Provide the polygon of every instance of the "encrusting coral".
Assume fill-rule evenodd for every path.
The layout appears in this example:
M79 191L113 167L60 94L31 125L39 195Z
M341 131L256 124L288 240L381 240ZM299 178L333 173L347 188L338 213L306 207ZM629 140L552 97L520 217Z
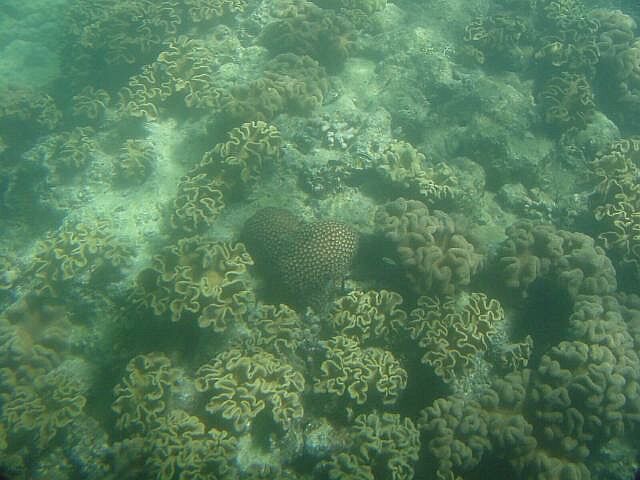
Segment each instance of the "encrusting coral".
M200 237L180 239L176 244L165 248L163 253L154 257L152 267L144 269L138 274L134 296L137 302L152 310L157 315L169 315L174 322L188 318L195 318L199 326L203 328L211 327L216 331L225 331L244 315L254 298L247 269L253 262L242 243L233 244L213 242Z

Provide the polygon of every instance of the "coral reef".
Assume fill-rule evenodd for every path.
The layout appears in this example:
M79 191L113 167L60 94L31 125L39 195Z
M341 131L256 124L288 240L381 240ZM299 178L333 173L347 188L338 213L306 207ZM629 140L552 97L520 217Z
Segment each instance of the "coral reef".
M545 121L548 125L561 131L565 131L570 128L583 128L589 121L594 112L595 108L591 87L584 76L579 74L563 73L561 75L550 79L544 86L540 94L541 104L544 114Z
M409 480L414 478L414 466L418 459L420 448L420 438L418 430L410 418L403 418L399 414L374 412L357 416L354 421L352 437L352 450L332 455L331 459L325 462L325 466L328 470L330 478L340 480L353 479L372 480L380 475L393 480Z
M60 295L63 288L71 284L83 285L102 274L111 271L116 271L125 265L129 260L132 253L112 232L109 223L103 220L98 220L93 222L79 223L69 226L63 227L56 232L48 234L46 239L39 243L29 270L34 276L34 289L41 294L56 296Z
M640 191L638 190L637 179L640 174L640 138L634 137L616 140L603 151L599 153L590 164L590 169L596 181L594 192L591 199L594 217L599 223L600 237L606 250L622 260L635 266L636 272L640 272L640 205Z
M245 432L251 429L253 421L263 410L269 413L272 420L286 430L302 418L304 412L301 396L305 387L305 380L302 374L291 365L269 353L259 349L244 351L236 348L222 352L197 370L195 383L196 389L209 395L205 410L213 414L219 414L222 419L229 421L237 432Z
M329 323L332 329L336 334L357 339L360 344L372 345L387 344L392 342L393 337L398 337L405 327L407 315L401 308L402 298L398 293L385 290L372 290L367 292L359 291L354 291L335 300L329 311Z
M23 444L25 432L38 449L43 449L50 445L57 435L81 416L86 402L86 384L63 364L52 370L24 365L15 369L5 368L0 369L0 397L2 401L2 417L6 424L7 432L11 439L12 449L17 446L12 444L14 435L16 444Z
M205 172L211 177L221 178L228 194L237 197L245 195L252 190L260 179L264 169L272 168L276 165L281 153L281 138L278 129L274 126L262 121L246 122L228 132L229 139L216 145L212 151L206 152L195 171Z
M254 120L269 121L277 115L285 111L290 114L307 115L312 110L322 104L328 89L328 81L325 69L316 61L309 56L284 53L275 57L265 64L262 74L259 78L235 85L222 92L214 107L234 122L244 122Z
M184 0L185 5L192 21L196 23L213 20L224 16L229 13L236 13L243 12L246 6L246 2L243 0Z
M462 380L473 371L478 361L487 351L492 340L496 337L504 318L504 312L499 302L481 293L460 294L455 297L446 297L442 300L426 297L420 297L417 308L411 311L408 327L414 340L418 340L419 346L426 350L421 360L432 367L437 375L446 383L454 383Z
M592 478L584 462L612 438L621 436L623 430L638 422L637 390L638 386L637 355L621 314L624 310L613 297L580 296L575 304L571 320L570 340L563 341L548 351L533 370L524 369L493 380L490 387L477 393L473 400L458 394L437 400L423 411L419 424L430 436L429 449L438 460L438 476L445 478L475 469L487 456L496 455L504 456L518 475L530 478Z
M139 355L131 359L126 366L126 375L114 389L115 400L111 408L118 416L116 426L120 429L126 431L138 431L145 432L151 430L158 422L160 417L171 409L167 404L170 397L171 388L184 373L178 369L172 366L170 359L164 354L159 352L152 352L144 355Z
M501 245L498 252L501 275L507 287L526 293L527 288L538 278L545 278L553 281L573 298L580 294L608 294L614 292L617 285L616 274L612 264L601 247L596 246L594 240L585 234L557 229L551 225L524 221L520 221L506 229L507 238Z
M267 208L259 211L246 222L243 231L243 240L247 243L250 253L256 257L259 266L263 268L265 274L277 282L287 300L297 306L309 305L319 308L331 297L337 285L348 273L358 246L358 234L350 227L344 223L326 220L306 223L284 209Z
M137 276L135 298L138 303L150 309L157 315L169 314L173 322L194 317L201 328L211 327L216 331L223 331L231 326L245 314L254 297L247 268L254 263L241 243L233 244L213 242L200 237L192 237L179 240L176 244L165 248L163 253L153 258L153 266L142 270Z
M90 127L77 127L72 130L58 133L48 136L25 154L26 158L35 163L42 163L48 166L53 173L59 176L72 175L77 173L88 165L98 149L98 145L94 136L96 131Z
M317 377L314 387L314 392L333 394L351 400L358 405L375 403L390 404L395 403L407 384L407 373L391 352L375 347L362 348L357 341L351 338L342 336L337 336L328 340L320 342L325 351L325 359L320 366L321 374Z
M211 226L225 206L223 194L224 186L217 180L204 173L193 173L183 176L180 180L176 197L173 203L173 211L170 216L170 225L173 230L188 234L202 233L205 229Z
M114 170L115 180L122 184L139 184L145 181L151 173L156 161L156 153L153 146L149 141L141 139L127 139L121 147L121 151L114 163Z
M475 59L476 63L483 64L487 61L505 63L509 66L514 64L521 63L521 58L524 54L519 45L521 37L526 33L527 27L524 19L517 16L499 14L475 19L465 27L464 39L467 44L465 54Z
M474 168L466 162L439 162L435 163L427 161L426 157L406 141L394 141L389 144L379 153L373 155L376 173L381 176L382 180L389 184L389 188L405 198L422 201L429 206L436 205L467 205L478 199L484 186L482 176L468 176L462 171Z
M241 343L244 349L258 348L280 357L290 358L297 352L305 340L304 333L305 326L300 317L294 310L285 305L271 305L259 303L251 310L244 320L249 332L246 338L242 338Z
M377 210L375 217L376 229L395 245L398 262L405 270L411 289L420 294L431 292L441 294L453 294L456 289L469 284L472 276L479 270L483 258L456 228L454 220L445 213L438 210L431 212L422 202L400 198L384 205Z
M340 67L349 55L354 39L353 32L354 28L345 16L339 15L335 11L320 8L312 2L298 1L289 4L277 12L278 19L266 25L260 37L260 42L274 54L279 54L290 52L300 55L308 55L330 70L334 70Z
M83 116L91 120L98 120L105 114L111 102L111 96L105 89L96 89L90 85L84 88L77 94L73 96L73 113L77 116Z

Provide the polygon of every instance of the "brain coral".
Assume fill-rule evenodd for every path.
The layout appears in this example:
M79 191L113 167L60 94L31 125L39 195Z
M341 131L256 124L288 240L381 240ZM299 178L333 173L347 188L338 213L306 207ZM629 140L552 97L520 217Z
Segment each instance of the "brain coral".
M376 229L395 244L398 262L404 269L412 289L420 294L425 293L452 294L458 288L469 284L472 276L479 270L483 258L456 228L454 220L445 213L437 210L431 212L422 202L399 198L377 209L375 217Z
M169 313L172 321L178 321L187 318L195 318L201 328L211 327L217 331L223 331L244 315L254 298L247 269L253 262L242 243L232 244L213 242L200 237L194 237L179 240L175 245L165 248L163 253L154 257L152 267L143 270L137 275L135 296L138 303L152 309L157 316Z
M278 284L285 299L297 306L311 305L320 308L336 289L337 283L347 275L358 247L358 234L349 226L343 223L334 221L319 221L306 223L283 209L268 208L259 211L246 222L242 236L252 253L270 278Z
M305 380L302 374L291 365L271 354L258 348L248 351L233 348L219 354L209 362L201 366L196 373L196 389L210 395L206 405L206 410L213 414L219 414L225 420L230 421L237 432L245 432L251 429L253 421L259 413L265 410L270 414L270 418L286 430L303 416L302 393L305 387Z

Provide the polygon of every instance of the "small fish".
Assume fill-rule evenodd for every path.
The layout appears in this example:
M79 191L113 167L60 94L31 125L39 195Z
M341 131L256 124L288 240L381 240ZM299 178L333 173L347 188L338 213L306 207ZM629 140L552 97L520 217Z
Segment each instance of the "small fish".
M382 257L381 259L384 264L391 266L398 266L397 262L394 260L388 257Z

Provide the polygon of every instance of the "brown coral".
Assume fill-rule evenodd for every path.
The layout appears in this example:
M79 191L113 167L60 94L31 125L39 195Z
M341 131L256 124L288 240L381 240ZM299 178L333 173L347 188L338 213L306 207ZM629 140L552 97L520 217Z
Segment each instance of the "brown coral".
M330 297L337 285L348 273L357 250L358 242L358 234L349 226L343 223L334 221L321 221L306 223L284 209L267 208L258 212L248 220L243 232L243 238L247 243L251 252L265 269L264 273L279 284L281 291L288 301L297 306L312 305L318 307Z
M412 289L418 293L429 293L452 294L458 288L469 284L473 275L478 271L483 258L469 241L458 231L454 220L445 213L437 210L431 212L422 202L399 198L377 209L375 219L376 227L386 238L395 244L398 262L404 269Z
M232 244L212 242L198 237L179 240L177 244L166 248L162 254L154 257L153 266L142 270L137 277L137 286L135 295L137 302L153 310L156 315L170 314L171 320L176 321L186 318L195 318L201 328L211 327L217 331L224 331L244 314L254 298L246 268L254 263L247 253L243 244Z

